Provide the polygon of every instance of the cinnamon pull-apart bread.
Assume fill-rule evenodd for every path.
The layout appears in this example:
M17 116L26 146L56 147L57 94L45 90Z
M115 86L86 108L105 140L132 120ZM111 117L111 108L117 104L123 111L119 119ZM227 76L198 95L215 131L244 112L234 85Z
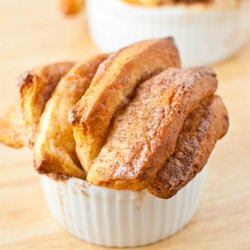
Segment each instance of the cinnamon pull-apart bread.
M170 67L180 67L180 61L177 49L175 46L172 38L161 39L145 41L134 44L115 53L102 64L100 66L89 88L86 93L73 109L71 116L71 121L73 125L74 137L76 141L76 146L77 154L83 167L88 171L93 160L99 153L108 133L110 122L116 112L129 102L129 100L133 94L134 90L140 83Z
M75 64L70 62L53 64L32 70L22 75L19 80L21 98L16 100L0 121L0 142L16 148L27 146L34 150L34 166L38 173L48 175L53 178L75 177L85 179L92 184L120 190L125 189L137 191L146 189L154 195L161 198L170 198L190 181L205 165L217 141L226 134L228 127L228 115L222 100L215 94L217 87L217 77L213 70L207 67L195 67L187 69L180 69L180 62L178 52L171 38L144 41L134 44L109 55L98 55L84 62Z
M206 163L214 147L217 140L224 136L227 131L229 122L226 109L220 97L216 96L205 98L198 107L188 116L180 133L177 142L174 153L170 156L157 173L156 176L152 181L148 189L154 195L161 198L170 198L175 194L193 178L196 174L200 172Z
M68 71L75 63L69 62L63 62L61 63L56 63L47 65L42 67L36 68L26 72L19 77L18 81L18 85L20 90L21 100L21 105L23 114L23 118L29 140L30 146L32 147L34 143L36 137L41 116L44 110L45 106L47 102L51 96L56 86L60 80Z
M54 173L75 176L81 178L85 178L85 172L81 167L75 151L75 142L73 136L72 126L68 121L68 112L84 94L88 87L99 65L108 56L104 55L99 55L85 62L75 65L61 80L58 84L52 96L47 104L40 123L40 131L35 142L34 153L35 167L39 173Z
M198 106L200 101L206 97L213 95L217 87L217 81L214 72L205 67L197 67L186 70L182 70L171 68L141 84L137 89L133 99L114 119L108 138L100 153L92 165L88 173L87 180L96 185L101 185L117 189L129 189L137 191L147 187L149 183L166 160L174 151L177 139L186 118L193 109Z

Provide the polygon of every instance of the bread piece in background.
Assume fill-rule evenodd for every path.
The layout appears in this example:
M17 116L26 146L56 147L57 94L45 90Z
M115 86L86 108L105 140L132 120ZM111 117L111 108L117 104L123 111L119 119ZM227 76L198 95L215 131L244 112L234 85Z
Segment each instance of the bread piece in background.
M20 88L21 104L22 110L24 123L29 140L30 147L33 147L37 134L41 116L45 108L47 102L51 96L55 88L60 80L69 70L74 64L73 62L61 62L59 63L49 64L45 66L36 68L26 72L19 77L18 82L19 90Z
M72 127L68 120L68 115L69 111L84 94L90 84L92 79L95 74L98 67L101 62L106 59L107 55L99 55L101 56L96 56L82 63L75 65L61 80L58 84L52 96L47 104L41 119L39 133L38 133L34 148L34 156L35 168L39 173L54 174L61 174L69 176L72 176L84 179L85 177L85 172L81 167L75 151L75 144Z
M144 81L170 67L180 67L180 61L178 51L172 38L166 38L164 39L157 39L140 42L124 48L115 53L100 65L98 70L89 88L81 99L72 110L71 120L73 125L74 136L76 143L76 148L78 157L86 171L88 171L93 161L100 151L106 139L108 133L111 120L115 115L118 110L128 103L136 88Z
M73 15L78 13L82 9L84 4L84 0L59 0L60 7L64 14L67 15Z

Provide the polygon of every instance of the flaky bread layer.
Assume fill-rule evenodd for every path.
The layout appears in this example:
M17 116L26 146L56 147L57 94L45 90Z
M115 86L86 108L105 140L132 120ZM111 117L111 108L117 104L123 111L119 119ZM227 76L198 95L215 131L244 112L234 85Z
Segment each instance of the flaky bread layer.
M60 62L33 69L24 73L20 76L18 80L18 84L20 92L21 100L21 104L23 116L24 123L28 137L31 148L34 145L35 139L38 132L38 129L41 116L45 108L47 102L51 96L55 88L60 80L69 70L75 63L69 62Z
M178 137L178 138L174 153L170 156L157 173L156 176L152 181L148 189L152 194L160 198L169 198L173 196L203 169L218 139L222 138L226 134L229 124L227 111L220 97L216 96L206 98L202 101L198 108L195 109L188 117Z
M75 65L61 80L56 87L52 96L47 104L41 119L39 133L36 140L34 150L35 168L40 173L55 173L61 175L67 175L85 179L85 172L82 168L76 154L72 127L68 120L69 111L84 94L92 80L100 63L106 59L107 55L98 55L82 63Z
M22 117L22 113L20 99L16 98L11 105L4 115L4 116L0 118L0 142L5 144L11 147L18 148L20 148L26 146L28 142L28 139L24 125Z
M110 123L112 119L120 108L127 104L136 87L144 81L170 67L180 67L180 62L178 52L171 38L145 41L134 44L115 53L100 66L89 88L83 97L72 110L71 121L73 125L74 135L77 147L77 153L82 165L88 171L93 161L100 151L107 137Z

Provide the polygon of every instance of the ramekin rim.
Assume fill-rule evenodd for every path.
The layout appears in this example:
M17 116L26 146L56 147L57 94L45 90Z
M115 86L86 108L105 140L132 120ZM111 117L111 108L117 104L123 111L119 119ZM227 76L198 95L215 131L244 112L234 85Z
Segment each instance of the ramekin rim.
M111 3L109 4L113 4L117 5L115 7L127 10L136 12L137 11L142 11L145 13L152 13L152 11L157 12L172 14L180 13L184 13L192 11L200 11L198 12L205 11L210 11L221 10L230 9L228 10L236 9L240 9L240 7L235 5L220 5L210 4L210 6L206 5L202 3L198 3L189 5L181 4L183 5L167 6L146 6L134 5L124 2L126 1L120 0L107 0ZM241 6L245 1L246 0L242 0Z

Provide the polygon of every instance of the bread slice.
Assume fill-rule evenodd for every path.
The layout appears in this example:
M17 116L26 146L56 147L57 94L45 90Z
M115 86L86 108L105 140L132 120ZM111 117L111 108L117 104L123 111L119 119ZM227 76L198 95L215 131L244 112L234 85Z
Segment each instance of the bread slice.
M30 146L32 147L34 143L36 137L41 116L45 108L45 106L50 97L59 81L60 81L61 77L65 75L68 71L75 63L69 62L62 62L60 63L51 64L28 71L21 75L18 80L18 84L20 91L21 99L21 103L23 115L24 122L29 140Z
M80 63L75 66L61 79L47 105L41 119L40 126L40 130L35 143L34 151L35 167L38 172L43 173L50 173L63 174L69 176L74 176L80 178L85 178L85 171L82 169L77 157L75 150L75 144L73 136L72 126L68 121L68 115L69 111L83 95L87 89L99 65L108 56L102 55L92 58L84 63Z
M81 100L77 104L72 111L71 121L73 125L74 135L77 147L77 153L83 167L88 171L93 160L98 154L107 136L110 123L118 109L127 103L137 86L144 81L170 67L180 67L180 62L178 52L171 38L145 41L134 44L115 53L100 66L88 90Z
M12 104L6 112L4 116L0 118L0 142L5 144L11 147L18 148L20 148L27 145L28 141L27 135L25 129L23 121L21 107L20 98L16 98L13 102Z
M148 189L155 196L162 198L169 198L173 196L193 178L196 174L200 172L206 163L216 143L216 141L225 135L227 131L229 123L228 120L228 115L225 107L220 97L214 96L205 99L188 117L181 132L178 137L176 147L174 152L167 160L157 173L155 178L152 181Z
M112 124L108 138L100 153L92 165L88 173L87 180L93 184L110 187L116 189L128 189L137 191L146 187L169 156L173 153L178 136L188 115L199 103L205 97L213 95L217 87L217 82L215 73L207 67L195 67L187 70L169 69L147 81L141 84L138 88L133 99L124 110L119 113Z

